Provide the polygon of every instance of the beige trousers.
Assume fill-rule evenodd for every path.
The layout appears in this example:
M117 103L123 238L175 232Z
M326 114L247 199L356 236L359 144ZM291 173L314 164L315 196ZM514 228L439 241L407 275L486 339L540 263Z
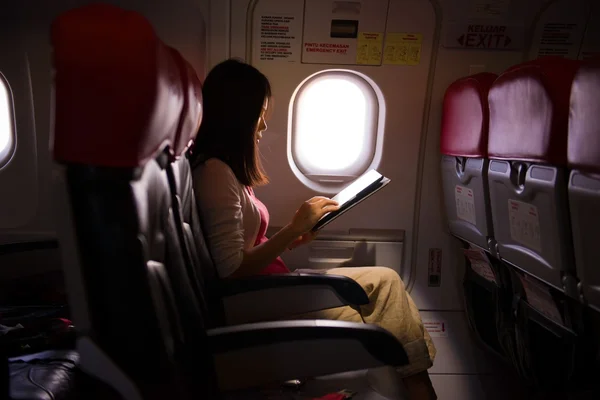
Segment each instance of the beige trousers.
M406 291L404 283L394 270L384 267L352 267L348 268L334 268L324 272L329 275L343 275L356 281L366 292L370 300L369 304L360 307L360 314L354 309L348 306L341 307L303 314L298 318L305 319L321 319L340 320L352 322L363 322L377 325L389 331L401 342L408 356L410 364L397 369L401 377L407 377L427 370L433 365L436 349L430 336L424 328L418 309L410 296Z

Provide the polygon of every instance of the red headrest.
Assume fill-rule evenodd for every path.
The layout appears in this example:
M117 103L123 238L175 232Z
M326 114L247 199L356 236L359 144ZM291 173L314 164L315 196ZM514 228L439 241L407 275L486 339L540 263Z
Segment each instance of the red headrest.
M570 110L568 144L568 160L571 167L583 169L600 174L600 61L587 63L580 68L573 82L570 100Z
M171 52L157 37L150 23L139 14L104 4L95 4L71 10L57 17L51 27L51 39L54 49L56 115L53 150L55 160L61 162L117 167L130 167L142 165L167 145L173 145L184 101L180 72Z
M176 60L181 73L183 85L185 92L184 106L179 123L178 134L175 141L175 156L182 156L188 148L193 142L197 134L202 118L203 113L202 102L202 86L193 68L175 49L171 49Z
M446 91L444 98L440 147L442 154L469 157L487 157L488 123L488 91L498 75L491 73L482 73L460 79L451 84Z
M575 73L580 62L558 57L546 57L511 67L497 79L490 90L489 97L490 116L488 154L490 158L507 159L549 163L556 165L566 165L566 152L570 89Z

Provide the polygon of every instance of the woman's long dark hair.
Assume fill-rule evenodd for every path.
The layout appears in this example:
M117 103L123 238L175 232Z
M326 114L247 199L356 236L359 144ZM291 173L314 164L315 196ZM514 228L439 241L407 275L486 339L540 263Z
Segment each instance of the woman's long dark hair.
M203 118L196 141L189 155L192 165L199 161L214 157L226 162L233 171L240 183L247 186L256 186L268 183L266 175L263 170L256 140L256 130L258 121L261 114L265 99L269 99L271 95L271 86L266 76L249 64L233 59L229 59L219 64L212 69L206 78L203 85Z

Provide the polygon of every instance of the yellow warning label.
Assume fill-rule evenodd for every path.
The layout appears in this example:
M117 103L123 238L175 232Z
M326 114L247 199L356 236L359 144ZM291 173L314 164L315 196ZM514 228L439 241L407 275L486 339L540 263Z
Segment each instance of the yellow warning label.
M379 32L360 32L358 36L356 63L364 65L380 65L381 63L383 44L383 33Z
M418 65L420 62L422 42L422 33L387 33L386 38L383 59L383 64L394 65Z

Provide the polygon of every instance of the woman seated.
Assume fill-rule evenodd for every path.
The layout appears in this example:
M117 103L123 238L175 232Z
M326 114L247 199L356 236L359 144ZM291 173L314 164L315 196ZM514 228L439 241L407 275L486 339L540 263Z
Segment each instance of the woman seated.
M290 223L268 239L265 235L269 220L267 208L254 195L253 188L269 182L260 163L258 144L267 128L265 118L271 97L270 83L267 78L254 67L235 60L228 60L213 68L206 78L203 88L204 115L195 146L190 155L198 207L208 245L220 277L224 279L261 274L289 273L280 255L285 251L309 242L316 236L310 230L324 214L339 209L337 203L325 197L314 197L300 205ZM325 273L350 277L363 287L369 297L370 304L360 307L360 312L350 307L343 307L311 313L298 318L332 319L377 324L395 335L403 345L411 363L398 370L412 399L436 399L427 371L432 365L435 354L435 348L430 337L424 328L418 310L397 273L391 269L382 267L363 267L358 268L333 268Z

